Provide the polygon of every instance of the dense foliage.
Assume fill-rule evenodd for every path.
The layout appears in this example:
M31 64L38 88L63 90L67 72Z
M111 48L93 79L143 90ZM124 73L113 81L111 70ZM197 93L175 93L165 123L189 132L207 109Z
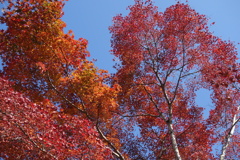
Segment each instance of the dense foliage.
M214 36L208 29L208 21L206 17L191 9L189 5L179 2L167 8L165 12L159 12L150 0L135 0L135 4L129 7L129 14L125 16L119 15L113 18L113 25L109 28L112 35L112 54L120 61L116 65L117 72L111 76L106 71L96 68L93 62L87 59L90 55L87 49L87 40L81 38L76 40L71 30L65 34L63 30L66 25L61 19L63 14L64 0L0 0L6 7L3 14L0 18L1 23L7 25L6 29L0 31L0 54L3 64L0 81L0 157L6 159L171 159L240 159L240 131L239 127L240 85L240 66L237 62L237 52L233 43L224 41L218 37ZM197 106L196 99L197 92L201 89L206 89L211 92L212 106L208 117L204 117L203 113L206 106Z

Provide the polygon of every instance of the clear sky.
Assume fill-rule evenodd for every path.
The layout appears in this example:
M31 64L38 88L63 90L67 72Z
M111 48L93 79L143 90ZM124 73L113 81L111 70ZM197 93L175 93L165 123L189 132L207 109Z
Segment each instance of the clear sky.
M67 24L67 29L71 29L74 31L76 38L83 37L89 41L89 50L93 58L97 59L96 65L100 68L109 70L111 72L115 72L112 68L113 64L112 60L113 58L108 50L111 50L110 43L110 36L108 28L112 23L112 17L120 13L124 15L128 14L127 6L128 6L134 3L134 0L69 0L66 4L64 10L65 14L63 19ZM199 13L205 15L210 18L210 22L215 22L214 26L210 27L210 30L214 32L216 36L220 36L222 39L227 40L235 41L237 45L240 42L240 0L189 0L188 4ZM176 0L154 0L155 4L158 6L160 11L164 11L168 7L176 3ZM240 45L238 45L238 49L240 52Z
M114 69L112 67L114 64L112 60L113 58L109 51L111 50L110 43L110 36L108 28L112 23L112 17L120 13L124 15L128 14L127 6L134 4L134 0L69 0L66 4L64 10L65 14L62 19L68 24L66 30L71 29L74 31L76 38L83 37L89 41L89 50L93 58L97 59L96 65L100 68L109 70L110 72L114 72ZM236 42L236 44L240 42L240 0L188 0L189 5L194 9L201 14L205 14L209 19L210 17L210 22L215 22L215 25L209 28L216 34L214 35L219 36L225 40L230 40ZM158 6L160 11L164 11L168 7L176 3L176 0L154 0L155 4ZM240 45L237 45L238 50L240 54ZM4 27L1 23L0 25L0 29ZM2 6L0 3L0 10ZM186 0L181 0L184 2Z
M110 34L108 28L112 23L112 18L118 14L126 15L128 13L127 6L128 6L134 3L134 0L69 0L66 4L64 10L65 14L62 19L66 22L67 26L66 30L72 29L76 37L76 39L82 37L89 41L89 50L91 54L91 58L97 59L96 66L102 69L105 69L112 73L116 70L113 69L114 62L112 61L113 57L110 53L111 48L110 45ZM240 43L240 0L189 0L188 4L199 13L207 16L210 20L210 22L215 22L215 25L210 27L210 29L215 35L220 37L225 40L230 40L235 42L235 44ZM209 98L209 92L205 90L200 90L197 97L197 103L198 105L207 107L211 105L211 101ZM164 11L168 7L176 3L176 0L154 0L155 4L158 6L160 11ZM238 50L240 59L240 45L237 45ZM0 30L4 26L0 24ZM209 108L207 108L206 113ZM185 2L184 0L181 1Z
M134 4L134 0L69 0L66 4L64 10L65 14L62 19L68 24L66 30L72 29L74 31L76 38L83 37L89 41L89 50L91 54L91 58L97 59L96 66L102 69L105 69L112 73L116 70L113 69L114 62L112 61L113 57L110 53L111 48L110 45L110 36L108 28L112 23L112 18L116 15L121 13L124 15L128 14L127 6ZM210 22L215 22L215 25L210 27L210 29L216 36L220 36L222 39L234 41L236 44L240 42L240 0L188 0L188 4L194 9L198 12L207 16L210 20ZM209 97L209 92L204 91L200 89L200 93L197 99L200 105L206 106L211 104L210 98L203 98L205 97ZM155 4L158 6L160 11L164 11L168 7L176 3L176 0L154 0ZM237 45L238 51L240 54L240 45ZM0 24L0 29L5 27ZM181 0L184 2L186 0ZM0 8L2 8L1 4Z
M126 15L129 11L125 9L134 3L134 0L69 0L66 4L64 10L65 14L63 19L67 24L67 29L71 29L74 31L76 38L83 37L89 41L89 50L91 54L91 58L97 59L96 65L101 69L105 69L112 73L116 70L113 69L114 62L112 61L113 57L110 53L111 48L110 40L111 34L110 36L108 28L112 23L112 18L118 14ZM215 35L220 37L224 40L230 40L235 42L240 54L240 45L236 44L240 42L240 0L188 0L188 4L199 13L206 15L210 23L215 22L215 25L211 26L210 29ZM204 89L202 89L197 92L197 97L196 101L199 106L206 107L204 114L205 117L207 117L212 105L210 97L210 92ZM176 0L154 0L155 5L159 6L159 11L165 11L166 8L176 3ZM182 0L182 2L187 2L184 0Z

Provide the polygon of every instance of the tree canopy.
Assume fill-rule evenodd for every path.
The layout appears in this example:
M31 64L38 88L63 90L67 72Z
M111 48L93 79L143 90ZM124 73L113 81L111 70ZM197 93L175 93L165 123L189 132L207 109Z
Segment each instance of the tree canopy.
M240 159L240 131L239 127L240 93L240 66L237 60L238 53L234 44L213 35L208 28L208 20L205 16L198 13L187 4L178 2L168 8L161 13L151 0L135 0L135 4L129 7L129 14L125 16L120 14L113 18L113 24L109 29L111 33L112 53L119 62L115 64L116 73L111 75L105 70L98 69L89 58L90 54L87 49L87 40L83 38L75 39L73 31L63 32L66 25L61 19L63 15L64 0L0 0L7 6L0 18L1 23L7 25L6 29L0 31L0 54L3 65L0 80L0 158L7 159L139 159L222 159ZM208 117L204 117L203 113L206 106L199 106L196 102L197 92L201 89L206 89L210 91L213 104Z

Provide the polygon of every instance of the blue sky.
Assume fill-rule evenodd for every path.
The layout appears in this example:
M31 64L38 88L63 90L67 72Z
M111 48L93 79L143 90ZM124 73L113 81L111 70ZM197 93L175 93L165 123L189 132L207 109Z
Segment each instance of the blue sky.
M111 48L110 40L111 36L109 33L108 27L112 24L112 18L118 14L126 15L129 12L126 9L128 6L134 4L134 0L69 0L66 4L64 10L65 14L62 19L67 23L67 29L71 29L74 31L76 38L83 37L89 41L88 51L89 50L91 54L91 58L97 59L96 65L101 69L105 69L112 73L116 70L113 69L114 62L112 61L113 57L110 53ZM240 10L239 8L240 4L240 0L189 0L188 4L199 13L206 15L210 23L215 22L215 25L211 26L210 25L210 29L215 35L220 37L224 40L230 40L235 42L236 44L240 42ZM210 92L205 89L200 89L197 93L196 101L199 106L206 107L204 114L205 117L207 117L212 105L210 97ZM176 3L176 0L154 0L154 4L158 6L160 11L164 12L166 8ZM240 45L237 45L238 51L240 54ZM185 0L181 1L185 3Z
M91 58L97 59L96 65L101 69L105 69L110 72L114 72L113 66L114 62L112 61L113 57L110 53L111 48L110 45L110 34L108 28L112 23L112 18L116 15L120 13L124 15L128 14L127 6L134 4L134 0L69 0L66 4L64 10L65 14L62 19L66 22L67 26L66 30L72 29L76 37L76 39L81 37L87 39L89 42L89 50L91 54ZM210 27L210 29L215 35L220 37L225 40L230 40L235 42L235 44L240 43L240 0L189 0L188 4L199 13L207 16L210 20L210 22L215 22L215 25ZM207 107L206 113L211 105L211 101L209 97L209 91L203 90L198 91L197 102L198 105ZM176 3L176 0L154 0L155 4L158 6L160 11L164 11L168 7ZM240 54L240 45L237 45L238 51ZM0 24L0 30L4 26ZM2 5L0 5L1 10Z
M108 50L111 50L110 43L110 39L111 35L109 33L108 28L112 23L112 17L120 13L124 15L128 14L127 6L134 4L134 0L69 0L66 4L64 10L65 14L62 19L68 24L66 30L72 29L74 31L76 38L83 37L89 41L89 45L88 49L91 53L92 57L98 60L96 64L99 68L109 70L110 72L114 72L114 69L111 67L114 65L113 58ZM240 0L189 0L188 4L194 9L201 14L203 14L210 18L210 22L215 22L214 26L210 27L210 30L225 40L230 40L236 42L236 44L240 42L240 10L239 8L240 4ZM160 11L164 11L168 7L176 3L176 0L154 0L155 4L158 6ZM237 45L238 50L240 54L240 45ZM2 24L0 24L0 28L4 28ZM0 3L0 9L2 6ZM186 0L181 0L184 2Z
M128 13L127 7L135 2L133 0L70 0L66 4L64 10L65 14L63 19L67 24L67 29L71 29L74 31L76 38L83 37L89 41L89 50L93 58L99 60L95 63L99 68L108 70L111 72L115 72L112 68L113 64L112 60L113 58L108 50L111 50L110 43L110 39L111 35L109 33L108 28L112 23L112 17L120 13L124 15ZM199 13L205 15L210 18L210 22L215 22L214 26L210 27L210 30L213 31L216 36L220 36L222 39L227 40L235 41L236 43L240 43L240 10L239 8L240 4L240 0L189 0L189 5ZM168 7L176 3L176 0L155 0L155 5L158 6L160 11L164 11ZM240 52L240 46L238 45L238 49Z
M62 19L68 24L66 30L72 29L74 31L76 38L83 37L89 41L89 45L88 49L91 54L91 58L97 59L96 65L101 69L105 69L112 73L116 70L113 69L114 62L112 61L113 57L110 53L111 48L110 45L110 36L108 28L112 23L112 18L116 15L120 13L124 15L128 14L127 6L134 4L134 0L69 0L66 4L64 8L65 14ZM210 20L210 22L215 22L215 25L210 27L210 29L216 36L220 36L222 39L234 41L236 44L240 42L240 10L239 8L240 4L240 0L189 0L188 4L194 9L198 12L207 16ZM209 98L209 92L200 89L197 100L199 105L206 106L210 106L211 102ZM164 11L168 7L176 3L176 0L154 0L156 6L158 6L160 11ZM238 51L240 54L240 45L237 45ZM0 28L3 28L4 26L0 24ZM186 0L181 0L184 2ZM0 9L2 6L0 4Z

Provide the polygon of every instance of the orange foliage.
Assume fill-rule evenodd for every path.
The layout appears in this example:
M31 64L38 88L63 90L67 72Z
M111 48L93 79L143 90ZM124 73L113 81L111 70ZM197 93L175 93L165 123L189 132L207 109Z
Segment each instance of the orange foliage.
M240 73L236 49L232 43L224 41L212 34L208 29L208 22L206 17L197 13L187 5L179 2L167 8L165 12L159 12L150 0L135 0L135 4L129 7L129 14L125 16L119 15L113 18L113 25L109 28L112 35L112 54L121 61L116 67L117 71L112 77L107 71L96 68L93 62L86 59L91 55L87 50L88 41L82 38L76 40L71 30L66 33L62 30L67 26L61 19L63 14L64 0L0 0L7 5L3 14L0 18L0 22L7 25L7 29L0 31L0 54L3 64L1 75L13 83L13 90L6 80L0 79L0 83L3 87L0 91L1 150L0 157L11 159L11 156L18 156L22 159L34 158L41 159L65 159L69 158L94 159L215 159L212 150L215 143L225 145L228 137L232 138L227 153L226 157L235 158L240 156L234 155L239 145L239 129L233 135L229 134L233 125L232 118L238 114ZM213 108L207 118L203 116L204 106L196 105L196 92L202 88L212 91Z

